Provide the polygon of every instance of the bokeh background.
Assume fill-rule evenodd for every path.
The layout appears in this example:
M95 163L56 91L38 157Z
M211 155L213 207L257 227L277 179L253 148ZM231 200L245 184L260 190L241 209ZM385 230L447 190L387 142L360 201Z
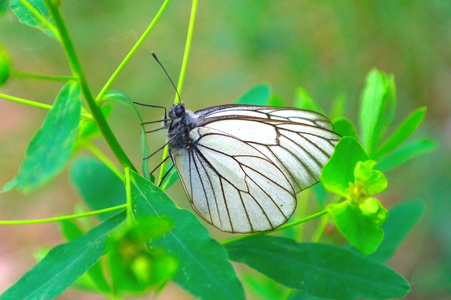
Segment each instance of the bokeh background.
M412 233L389 264L409 280L413 290L405 299L449 299L451 295L451 142L451 2L447 0L311 1L230 0L226 1L200 1L189 63L181 99L193 110L231 102L254 84L266 82L289 104L293 102L295 88L302 86L328 111L334 98L340 96L347 98L345 116L355 122L358 118L358 104L366 73L374 67L395 75L397 87L398 103L395 126L416 108L427 105L428 111L424 123L415 135L434 138L439 144L437 151L408 162L388 174L389 190L380 196L385 206L389 207L408 200L419 200L425 205L425 213ZM153 18L163 1L99 1L63 1L63 12L86 74L96 94ZM174 91L166 77L150 55L151 50L155 51L173 78L177 80L183 54L191 3L184 0L173 0L152 33L115 82L111 89L123 91L136 101L170 107L174 97ZM69 75L70 71L60 45L38 30L19 23L9 9L0 19L0 44L9 52L16 70L55 75ZM0 226L0 294L36 263L32 255L34 250L46 245L54 246L62 242L55 224ZM46 111L0 99L0 186L16 174L28 143L46 115ZM80 198L70 184L66 171L44 188L30 195L23 195L15 191L0 195L0 219L32 219L72 213ZM140 164L139 126L135 117L127 108L117 106L109 122L119 140L136 165ZM10 79L0 92L50 104L63 83ZM172 283L160 298L167 299L192 297ZM175 201L183 207L189 207L180 185L176 184L169 192ZM161 111L141 109L146 120L161 118ZM68 290L59 299L78 299L87 295ZM151 149L157 148L165 138L158 134L149 139ZM103 140L96 142L113 159ZM222 236L209 227L215 236Z

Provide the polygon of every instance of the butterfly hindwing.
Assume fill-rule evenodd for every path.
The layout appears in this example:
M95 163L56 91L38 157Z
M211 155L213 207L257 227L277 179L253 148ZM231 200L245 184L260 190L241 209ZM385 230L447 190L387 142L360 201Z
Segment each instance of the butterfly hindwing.
M187 149L176 149L172 154L184 187L195 210L208 222L224 231L245 233L271 230L286 222L295 210L296 204L294 189L286 175L279 168L275 163L270 160L260 151L249 143L230 135L208 127L199 127L192 130L190 135L197 146Z

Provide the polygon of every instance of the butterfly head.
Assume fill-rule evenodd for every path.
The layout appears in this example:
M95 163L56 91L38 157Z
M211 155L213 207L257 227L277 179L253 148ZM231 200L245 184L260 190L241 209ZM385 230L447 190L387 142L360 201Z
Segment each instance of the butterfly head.
M192 128L192 125L196 118L194 113L186 109L183 103L178 103L173 105L169 112L170 122L165 125L168 133L169 141L169 147L173 149L180 148L186 148L190 145L189 133Z

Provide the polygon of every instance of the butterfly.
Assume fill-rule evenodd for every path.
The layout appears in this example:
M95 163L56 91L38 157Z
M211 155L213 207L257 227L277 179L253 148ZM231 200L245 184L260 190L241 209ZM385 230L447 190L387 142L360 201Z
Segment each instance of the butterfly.
M318 113L302 109L246 105L224 105L211 107L193 112L185 108L184 104L178 103L169 110L169 118L165 118L164 125L168 135L169 155L175 165L185 192L194 210L207 222L223 231L235 233L248 233L272 230L287 222L294 212L297 204L296 194L320 181L321 170L330 158L340 138L338 134L334 133L332 124L326 117Z

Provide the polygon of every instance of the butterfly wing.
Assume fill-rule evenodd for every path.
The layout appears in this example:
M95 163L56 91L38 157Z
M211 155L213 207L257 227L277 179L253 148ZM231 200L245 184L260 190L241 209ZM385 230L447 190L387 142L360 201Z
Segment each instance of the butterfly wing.
M227 104L225 105L216 106L196 111L196 115L198 115L200 119L224 117L228 117L235 118L239 117L246 118L256 118L274 120L279 120L305 124L326 129L332 131L333 127L329 120L321 114L312 111L300 109L283 107L260 106L250 105Z
M271 230L286 222L294 212L296 205L295 193L289 179L274 162L269 159L255 147L239 138L212 128L200 126L190 131L190 136L195 144L191 147L171 150L181 181L193 207L206 221L223 231L245 233Z
M289 179L296 193L305 189L320 181L321 170L329 160L340 137L332 131L332 125L328 119L322 115L314 112L296 109L234 105L224 105L226 106L214 107L199 112L204 118L197 121L197 126L208 127L238 138L259 150L271 161L275 163Z

